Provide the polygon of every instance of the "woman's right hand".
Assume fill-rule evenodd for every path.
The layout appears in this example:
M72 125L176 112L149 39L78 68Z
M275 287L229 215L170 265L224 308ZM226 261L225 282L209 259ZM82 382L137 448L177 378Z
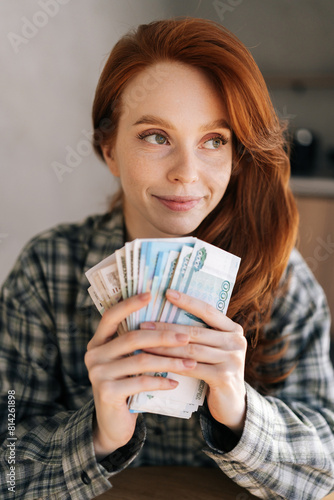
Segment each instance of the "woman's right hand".
M93 439L96 456L102 458L123 446L130 440L134 432L138 414L130 412L128 408L128 397L143 391L162 390L169 390L177 387L177 382L167 378L142 375L146 372L175 372L185 374L195 366L195 362L191 365L188 359L170 358L143 352L129 357L134 351L161 346L177 347L186 345L189 341L189 336L185 334L180 334L170 331L145 330L145 329L131 331L119 336L115 336L119 324L132 313L148 305L151 297L150 292L135 296L120 302L104 313L96 332L88 344L85 360L92 386L96 413L95 425L93 431Z

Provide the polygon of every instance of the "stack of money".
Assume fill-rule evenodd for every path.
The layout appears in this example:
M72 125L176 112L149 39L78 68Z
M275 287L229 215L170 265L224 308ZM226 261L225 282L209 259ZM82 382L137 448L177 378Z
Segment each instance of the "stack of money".
M118 332L121 336L128 331L138 329L143 321L157 321L187 325L207 326L202 320L187 312L176 307L166 300L165 294L167 289L175 289L208 303L224 314L226 313L240 263L240 258L219 248L193 237L184 237L173 239L136 239L114 253L86 272L87 278L90 284L88 291L94 303L101 314L119 301L140 293L151 291L152 298L147 306L127 317L119 327ZM139 393L129 399L129 407L131 412L147 412L184 418L190 418L192 414L204 401L206 385L203 381L177 374L165 373L150 373L150 375L168 377L178 381L178 387L170 391L151 391Z

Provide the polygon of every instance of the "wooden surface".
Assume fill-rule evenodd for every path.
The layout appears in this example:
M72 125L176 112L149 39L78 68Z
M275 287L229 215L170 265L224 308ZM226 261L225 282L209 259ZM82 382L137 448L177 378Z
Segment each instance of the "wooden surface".
M188 467L165 466L163 467L147 467L129 468L111 478L110 481L113 486L109 491L95 498L95 500L208 500L250 500L259 498L252 495L246 490L238 486L232 481L219 469ZM334 492L324 498L324 500L334 500Z
M107 492L97 497L96 500L202 500L251 500L257 498L235 484L218 469L187 467L178 467L167 466L163 467L149 467L129 468L118 474L110 479L113 488Z

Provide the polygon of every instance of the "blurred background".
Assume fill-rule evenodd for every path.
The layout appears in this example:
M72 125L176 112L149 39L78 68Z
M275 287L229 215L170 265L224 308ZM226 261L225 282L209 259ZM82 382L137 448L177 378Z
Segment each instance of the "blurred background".
M119 37L136 25L161 18L177 16L191 16L208 18L221 23L235 33L252 53L266 79L276 110L280 118L288 121L293 143L291 184L297 199L301 217L299 246L308 263L325 290L334 316L334 2L329 0L185 0L52 0L18 0L0 3L1 63L0 162L0 283L4 280L23 246L33 235L60 222L77 221L92 213L103 213L117 185L104 165L94 154L90 145L91 125L91 107L97 81L109 52Z

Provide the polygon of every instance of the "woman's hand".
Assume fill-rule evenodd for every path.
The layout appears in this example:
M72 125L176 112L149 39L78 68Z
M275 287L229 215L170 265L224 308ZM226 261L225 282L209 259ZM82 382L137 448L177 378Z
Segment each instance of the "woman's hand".
M158 332L171 332L190 335L190 342L181 347L162 347L146 349L146 352L168 357L173 356L191 359L197 361L197 366L186 375L204 380L209 386L207 397L208 406L211 414L217 421L227 426L236 433L241 435L244 424L246 409L246 397L244 379L245 358L247 347L247 342L244 336L242 327L205 302L169 289L167 296L169 302L203 320L210 328L163 323L143 323L140 327L144 329L151 328Z
M185 356L184 360L176 357L160 356L145 352L130 356L134 351L160 347L169 348L181 347L187 344L189 340L189 332L184 333L170 329L155 331L144 329L129 332L121 336L115 336L119 324L132 313L148 305L151 297L150 292L130 298L121 302L114 306L103 315L95 335L88 344L85 360L93 390L96 413L96 420L93 436L95 451L98 458L108 455L120 447L124 446L131 438L135 429L137 414L130 413L127 403L128 397L142 391L163 390L169 390L174 388L179 384L175 381L167 378L141 375L146 372L174 372L188 374L197 363Z

